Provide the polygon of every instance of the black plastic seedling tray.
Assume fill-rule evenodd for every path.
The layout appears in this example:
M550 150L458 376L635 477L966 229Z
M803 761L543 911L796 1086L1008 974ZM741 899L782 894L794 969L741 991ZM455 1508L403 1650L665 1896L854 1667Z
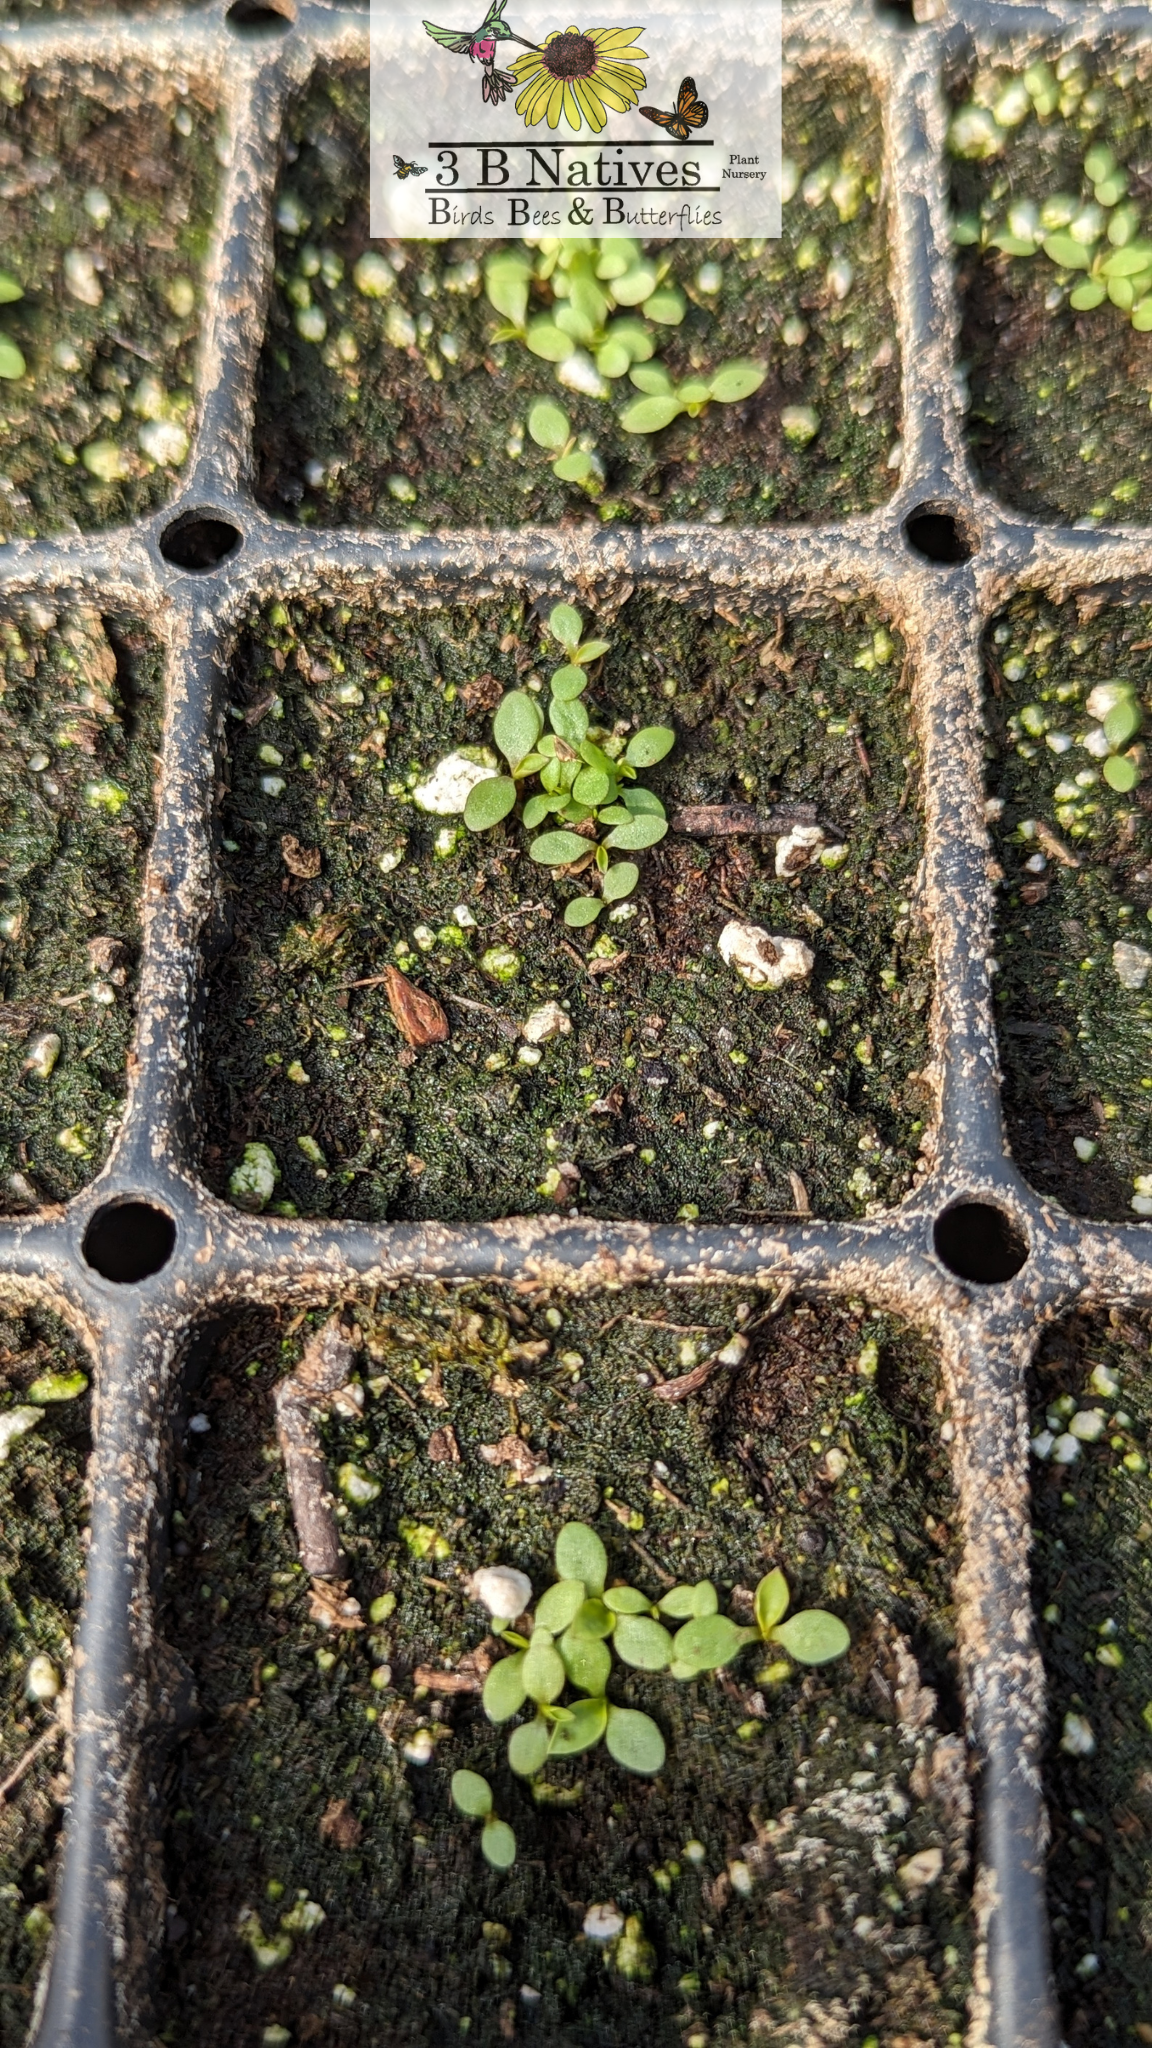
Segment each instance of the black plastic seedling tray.
M1030 1606L1026 1368L1042 1327L1080 1306L1152 1301L1152 1231L1074 1220L1028 1186L1007 1154L990 988L992 915L984 809L981 641L988 620L1016 589L1147 597L1152 583L1152 540L1132 529L1040 526L1006 511L975 485L952 376L958 321L946 211L944 71L977 54L1122 42L1139 63L1152 42L1152 12L1141 6L975 4L922 19L852 3L785 10L789 65L864 65L883 103L894 295L903 379L904 463L896 496L870 515L816 528L538 529L413 535L291 528L260 511L252 490L254 393L272 265L272 209L285 107L320 60L367 61L367 15L307 1L296 13L214 5L189 13L41 20L0 31L0 52L18 69L184 67L215 83L231 133L199 360L199 432L177 499L131 528L8 545L0 553L0 590L6 598L76 596L103 611L130 609L164 646L168 690L156 828L148 862L137 1030L125 1118L106 1168L74 1201L0 1223L0 1286L10 1301L55 1309L88 1345L96 1362L90 1553L76 1658L72 1783L60 1867L49 1981L35 2036L42 2048L102 2048L139 2039L156 1795L148 1759L181 1705L155 1621L158 1560L189 1335L240 1304L321 1303L402 1278L522 1280L587 1291L614 1282L780 1284L893 1310L935 1336L956 1428L952 1452L965 1552L956 1595L963 1694L980 1789L976 1994L967 2039L1001 2048L1056 2048L1045 1904L1045 1825L1039 1763L1046 1702ZM734 606L850 591L880 605L907 642L922 745L926 872L936 986L932 1037L939 1105L932 1169L900 1208L860 1222L700 1227L534 1217L479 1226L310 1222L246 1216L207 1193L196 1172L198 1042L216 904L213 765L223 668L254 598L316 594L417 603L513 590L586 599L624 584Z

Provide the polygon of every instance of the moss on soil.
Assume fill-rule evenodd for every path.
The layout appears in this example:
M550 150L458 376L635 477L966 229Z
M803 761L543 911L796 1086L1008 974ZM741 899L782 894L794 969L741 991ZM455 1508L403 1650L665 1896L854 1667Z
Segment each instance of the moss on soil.
M0 619L0 1029L0 1210L26 1208L39 1199L64 1200L86 1183L105 1161L119 1118L132 1031L143 868L153 821L153 784L162 713L160 656L137 622L81 609L9 613ZM60 1054L48 1080L23 1070L30 1043L49 1031L61 1039ZM94 1001L88 993L97 982L112 1000ZM59 1133L70 1132L71 1149L60 1146ZM119 952L92 943L119 940Z
M663 359L677 378L740 356L767 361L770 373L757 394L743 405L713 405L695 422L683 417L656 437L627 436L614 423L621 402L636 395L625 377L607 402L568 392L522 344L491 341L500 321L482 293L481 266L496 242L388 244L402 276L388 302L366 299L352 286L351 269L367 245L367 79L359 75L319 77L291 117L281 193L309 218L305 232L277 236L277 277L263 362L257 429L259 492L268 509L313 523L400 526L512 525L569 518L763 521L835 518L882 503L898 479L887 463L899 426L898 362L888 285L879 106L862 75L804 76L784 90L784 145L803 177L828 169L810 205L799 190L786 207L781 241L743 244L669 243L660 249L691 302L682 327L653 329ZM513 454L534 396L556 397L578 433L594 437L607 476L600 500L554 478L548 457L529 440ZM301 339L287 292L306 244L343 261L344 280L332 288L313 275L309 288L329 327L323 346ZM781 434L781 408L812 405L823 421L816 439L798 449ZM418 328L414 346L393 345L384 337L389 308L405 307ZM842 168L858 178L842 219L826 188ZM724 285L714 297L696 287L697 271L709 259L723 263ZM827 277L831 260L844 258L855 275L843 300ZM802 317L808 336L787 346L780 331L788 317Z
M1070 1466L1034 1465L1033 1595L1050 1690L1045 1785L1053 1831L1048 1862L1055 1966L1069 2048L1145 2038L1152 1997L1152 1511L1146 1458L1152 1414L1149 1348L1152 1319L1127 1310L1072 1318L1044 1339L1033 1378L1033 1429L1043 1430L1047 1405L1065 1394L1106 1411L1112 1425L1100 1442L1082 1445L1079 1461ZM1089 1757L1070 1755L1061 1744L1068 1712L1088 1720L1097 1746ZM1120 1376L1116 1397L1102 1400L1085 1383L1097 1364ZM1124 1660L1118 1669L1100 1659L1118 1650Z
M88 1508L85 1469L89 1449L87 1397L44 1407L40 1424L15 1442L0 1469L0 1778L5 1778L32 1742L50 1726L49 1710L25 1699L25 1683L31 1657L44 1653L64 1672L81 1603ZM63 1746L47 1746L0 1809L0 2041L15 2045L26 2038L52 1901L53 1863L66 1785ZM29 1383L45 1373L87 1370L88 1360L57 1319L41 1311L0 1310L0 1372L3 1376L3 1406L23 1405Z
M115 76L95 70L53 81L0 72L0 199L5 207L0 267L21 285L26 297L0 311L0 329L19 344L28 374L0 386L0 537L34 537L78 526L88 531L140 516L165 501L179 466L149 460L137 438L159 419L190 433L200 285L219 177L213 109L201 86L130 66ZM122 477L104 482L85 465L83 450L95 447L119 449ZM65 258L75 252L92 260L77 281L95 305L77 297L65 280Z
M342 1522L354 1598L397 1597L386 1623L334 1636L311 1622L273 1435L270 1394L307 1332L250 1315L224 1340L200 1405L212 1423L179 1468L166 1631L194 1668L203 1717L172 1769L166 1870L176 1921L159 1994L159 2038L213 2048L277 2023L305 2042L338 2027L349 2042L556 2041L573 2048L708 2041L960 2043L968 1968L966 1785L956 1724L950 1585L958 1550L931 1352L905 1326L862 1310L794 1306L773 1322L736 1291L621 1292L575 1304L475 1288L407 1290L355 1311L365 1340L363 1416L327 1424L327 1455L379 1477L380 1497ZM612 1571L658 1593L663 1573L716 1578L725 1608L775 1562L786 1567L796 1604L829 1604L848 1621L854 1644L845 1663L767 1684L753 1648L721 1679L689 1684L617 1670L610 1691L655 1713L668 1735L668 1766L653 1782L625 1774L601 1750L547 1772L557 1795L546 1805L506 1769L504 1733L490 1728L473 1697L414 1695L416 1666L454 1664L485 1635L461 1582L481 1562L512 1562L544 1590L556 1528L572 1515L591 1520L608 1544ZM498 1877L480 1859L475 1827L450 1810L447 1781L457 1766L482 1770L519 1839L515 1869ZM639 1916L655 1952L651 1982L627 1982L580 1931L587 1906L607 1899ZM747 1367L678 1409L654 1402L648 1384L723 1341L743 1320L754 1347ZM269 1936L304 1889L328 1917L280 1966L261 1975L235 1926L250 1907ZM514 1427L553 1470L543 1485L512 1485L477 1452ZM940 1850L940 1880L916 1893L896 1874L912 1852ZM399 1532L404 1517L440 1536L440 1556L416 1557ZM401 1754L419 1726L433 1731L433 1760L420 1769ZM754 1873L750 1897L730 1892L725 1866L743 1856ZM434 1432L452 1428L462 1463L434 1462ZM857 1362L870 1339L878 1345L878 1377L861 1377ZM916 1666L941 1703L913 1705ZM848 1459L839 1482L826 1476L829 1447ZM692 1837L705 1848L698 1868L682 1852ZM355 2003L334 2006L334 1986L350 1986Z
M869 672L876 618L850 605L776 626L706 617L689 607L639 596L603 626L613 644L589 693L594 719L674 723L679 744L649 779L670 803L813 801L850 848L846 865L777 880L773 840L670 838L642 856L637 916L604 926L605 938L563 928L562 903L582 889L530 861L518 823L477 837L412 807L410 787L455 745L487 741L499 690L557 665L534 612L513 601L392 619L294 604L257 615L237 656L227 734L222 863L234 944L218 965L206 1015L207 1178L222 1193L247 1141L270 1144L283 1176L277 1195L305 1213L480 1219L550 1207L542 1176L563 1162L580 1169L579 1208L603 1216L670 1217L690 1202L709 1220L795 1211L797 1174L815 1211L835 1217L898 1198L910 1184L931 1103L921 1080L930 985L925 936L912 908L922 836L899 649ZM754 996L720 960L713 942L733 913L807 940L817 956L812 979ZM402 1047L378 976L392 960L448 1007L451 1043L412 1054ZM567 1006L573 1030L551 1041L534 1069L517 1061L517 1025L547 999ZM479 960L493 944L512 945L522 969L507 986L487 978ZM280 848L284 834L323 858L317 879L292 879ZM621 947L618 967L597 975L592 943ZM299 1136L318 1141L327 1161L319 1172L298 1149ZM479 929L461 930L453 912L469 905ZM439 859L435 840L445 827L457 850ZM268 746L280 795L268 795ZM403 865L380 872L401 847Z
M1152 606L1057 605L1031 593L1015 599L993 624L986 646L991 764L988 787L1005 805L991 830L1004 877L999 893L996 999L1007 1118L1013 1152L1030 1181L1076 1213L1130 1220L1134 1178L1152 1171L1152 983L1139 990L1125 989L1113 969L1112 948L1118 940L1152 951L1152 783L1143 780L1128 796L1116 793L1100 779L1100 764L1079 743L1060 753L1018 725L1022 708L1037 705L1056 738L1063 732L1076 741L1094 726L1083 706L1095 683L1118 677L1132 682L1148 717L1152 712ZM1071 867L1050 856L1042 873L1028 872L1024 862L1044 853L1042 842L1019 831L1026 819L1044 824L1079 865ZM1055 794L1061 786L1094 771L1096 779L1067 802ZM1072 1145L1077 1137L1100 1145L1095 1159L1082 1163Z
M970 245L958 251L959 284L965 308L960 350L970 391L968 441L983 481L1007 503L1040 519L1134 521L1152 518L1149 405L1152 388L1152 333L1134 331L1126 314L1107 300L1094 310L1075 312L1067 300L1084 273L1061 270L1042 253L1024 257ZM1082 49L1064 59L1061 107L1042 123L1035 110L1006 133L1003 153L983 162L952 162L954 213L979 215L987 235L1003 230L1008 205L1031 199L1037 206L1059 191L1091 203L1094 189L1082 170L1085 153L1092 143L1107 143L1132 180L1128 200L1142 210L1141 240L1150 232L1148 127L1152 111L1147 85L1124 58L1109 73ZM1000 66L970 82L957 97L992 104L1016 74Z

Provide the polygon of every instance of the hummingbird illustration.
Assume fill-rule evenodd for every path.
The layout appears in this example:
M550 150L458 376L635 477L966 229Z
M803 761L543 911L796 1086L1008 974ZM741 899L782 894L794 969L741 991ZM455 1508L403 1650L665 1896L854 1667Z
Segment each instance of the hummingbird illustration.
M490 0L487 14L476 31L458 31L440 27L428 21L422 23L430 37L442 47L455 54L467 55L470 61L480 61L483 74L483 99L493 105L499 105L515 87L516 79L512 73L498 68L495 61L498 43L508 39L530 49L538 47L520 36L504 22L504 10L508 0Z

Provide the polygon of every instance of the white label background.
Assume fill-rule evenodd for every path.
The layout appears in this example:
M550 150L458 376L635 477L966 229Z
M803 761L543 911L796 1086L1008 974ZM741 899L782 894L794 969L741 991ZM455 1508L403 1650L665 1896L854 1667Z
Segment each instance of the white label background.
M613 8L611 26L643 29L635 45L648 53L638 102L673 110L682 78L693 77L709 120L685 145L669 139L636 108L609 117L599 136L573 134L564 121L553 131L542 121L529 130L514 109L519 86L497 107L483 101L481 63L442 49L423 29L425 6L440 26L463 29L484 19L484 0L427 0L415 6L371 0L371 235L384 238L635 235L641 239L775 237L780 233L781 86L780 0L676 6ZM528 40L572 25L564 10L551 11L539 0L506 0L505 21ZM497 45L496 64L507 71L523 48L507 40ZM393 155L424 169L401 180L395 173Z

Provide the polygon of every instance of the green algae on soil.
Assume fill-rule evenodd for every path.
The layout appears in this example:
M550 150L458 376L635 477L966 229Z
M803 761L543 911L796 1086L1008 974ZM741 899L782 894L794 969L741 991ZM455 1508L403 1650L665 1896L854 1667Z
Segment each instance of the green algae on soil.
M66 1676L72 1635L81 1606L88 1507L85 1468L89 1449L87 1397L79 1396L43 1406L38 1426L17 1438L0 1467L0 1779L6 1779L32 1744L51 1728L52 1712L24 1695L32 1657L49 1656L62 1679ZM47 1744L0 1807L0 2041L15 2047L27 2037L37 1979L51 1925L53 1863L66 1784L63 1743ZM57 1319L41 1311L0 1308L0 1372L4 1376L0 1412L28 1404L28 1387L50 1375L71 1376L87 1370L88 1360Z
M1152 715L1152 606L1098 606L1095 599L1057 604L1029 593L1013 600L991 627L985 650L990 755L989 790L1005 807L990 829L1004 878L998 893L996 998L1006 1111L1013 1154L1031 1182L1075 1213L1130 1221L1135 1182L1152 1170L1152 984L1124 987L1113 962L1116 943L1152 953L1152 783L1142 780L1126 795L1105 783L1100 758L1081 743L1101 728L1085 707L1095 685L1117 678L1131 683L1147 716ZM1076 1141L1099 1149L1086 1160L1077 1155Z
M1117 1310L1071 1318L1044 1338L1032 1378L1033 1430L1043 1432L1051 1405L1066 1397L1107 1417L1107 1431L1097 1442L1083 1442L1072 1465L1034 1465L1033 1599L1050 1692L1045 1782L1052 1831L1048 1879L1055 1968L1068 2048L1145 2039L1152 2005L1152 1529L1152 1501L1147 1460L1152 1407L1149 1349L1152 1320L1145 1314Z
M217 964L206 1015L207 1179L222 1194L249 1141L272 1148L289 1213L480 1220L573 1203L592 1215L741 1221L805 1208L838 1217L898 1199L910 1186L933 1101L922 1076L931 974L915 901L922 844L916 766L898 648L876 617L851 605L772 624L707 617L691 607L639 596L589 625L612 642L587 697L595 720L674 724L678 745L649 779L670 805L812 801L848 849L844 865L777 879L774 840L670 838L642 856L637 903L619 906L600 937L563 928L563 900L581 889L535 864L516 821L481 836L414 808L410 790L454 746L487 742L500 691L557 665L536 614L517 601L385 618L336 606L274 605L252 619L234 664L222 809L224 890L234 943ZM817 957L812 979L754 995L719 958L714 939L733 915L806 940ZM401 1045L381 982L384 966L394 963L447 1007L451 1040L416 1053ZM571 1025L532 1067L518 1059L518 1025L546 1001L563 1005ZM511 953L515 979L493 981L482 963L494 947Z
M120 1117L132 1031L143 870L153 822L153 788L162 714L160 656L137 622L78 607L52 612L41 607L0 616L0 1040L0 1211L27 1208L39 1200L65 1200L88 1182L105 1160ZM28 1059L50 1037L60 1041L48 1074Z
M1149 406L1152 395L1152 333L1134 331L1126 312L1106 300L1093 310L1075 311L1069 296L1084 280L1084 270L1061 269L1044 254L1008 254L989 246L989 237L1005 230L1009 207L1068 195L1087 223L1099 213L1098 246L1106 258L1112 252L1104 231L1124 209L1133 209L1132 245L1147 246L1152 215L1148 169L1150 89L1120 52L1109 72L1084 49L1073 49L1052 67L1060 102L1042 118L1034 107L1003 133L998 153L983 161L952 162L953 206L967 244L958 250L959 282L964 306L960 366L970 389L967 439L982 478L1006 503L1041 520L1146 521L1152 517ZM1108 145L1118 162L1117 196L1107 189L1101 208L1083 162L1092 145ZM1001 67L981 72L959 97L990 109L1020 77ZM984 243L966 240L975 231Z
M2 308L0 330L19 346L28 368L23 378L0 382L0 536L8 540L113 525L147 513L166 500L185 455L192 426L193 381L202 277L219 175L213 107L200 85L129 65L114 75L90 68L80 76L25 77L0 63L0 197L5 211L0 268L18 283L25 297Z
M476 1288L404 1290L343 1313L360 1324L362 1412L348 1398L324 1428L330 1469L350 1460L381 1489L371 1505L340 1509L351 1586L368 1626L334 1633L311 1620L274 1434L271 1392L298 1358L307 1330L250 1314L227 1335L197 1399L212 1427L187 1445L178 1473L165 1633L195 1673L202 1718L171 1769L165 1867L177 1932L163 1959L156 2026L161 2040L217 2048L279 2025L304 2042L336 2029L350 2042L555 2041L567 2048L669 2048L682 2042L909 2041L959 2048L970 1961L967 1884L969 1792L957 1719L951 1593L958 1543L930 1349L894 1318L794 1303L774 1319L738 1290L620 1290L576 1302ZM657 1595L673 1577L715 1579L726 1612L778 1562L798 1604L831 1605L849 1624L853 1649L840 1665L761 1676L765 1655L750 1648L724 1675L687 1684L617 1668L608 1690L657 1717L667 1737L668 1763L655 1780L626 1774L601 1750L550 1768L536 1794L505 1765L506 1732L489 1726L474 1695L420 1690L418 1668L456 1669L484 1641L485 1620L463 1583L480 1564L509 1563L545 1589L557 1527L574 1516L592 1522L609 1549L610 1573ZM475 1826L451 1809L447 1785L456 1767L483 1772L519 1841L514 1869L498 1876L482 1861ZM749 1362L679 1408L655 1400L652 1381L678 1374L744 1328ZM642 1921L648 1973L632 1978L581 1929L589 1906L607 1902ZM546 1478L523 1485L481 1455L511 1431ZM291 1953L262 1972L237 1925L253 1913L270 1948L287 1912ZM368 1608L384 1595L394 1611L372 1624Z
M522 524L563 519L760 521L839 518L885 501L898 477L889 463L899 431L899 370L888 284L879 105L861 74L801 75L784 89L784 148L795 167L797 189L784 208L783 239L767 243L651 245L689 299L683 325L652 327L661 358L678 380L744 357L767 363L767 380L744 405L711 405L696 421L682 418L656 436L625 435L614 416L637 395L625 376L604 400L572 391L519 342L492 339L502 322L483 294L483 262L502 244L488 242L381 244L400 279L385 300L362 296L351 271L367 247L367 76L321 75L292 114L279 200L276 278L263 360L257 424L258 492L269 510L311 523L426 527ZM577 435L590 437L606 475L602 496L555 479L548 455L524 435L530 405L541 395L561 404ZM811 407L821 423L814 439L799 446L782 431L781 412ZM298 329L319 311L321 340L309 342ZM546 311L551 292L538 288L532 306Z

